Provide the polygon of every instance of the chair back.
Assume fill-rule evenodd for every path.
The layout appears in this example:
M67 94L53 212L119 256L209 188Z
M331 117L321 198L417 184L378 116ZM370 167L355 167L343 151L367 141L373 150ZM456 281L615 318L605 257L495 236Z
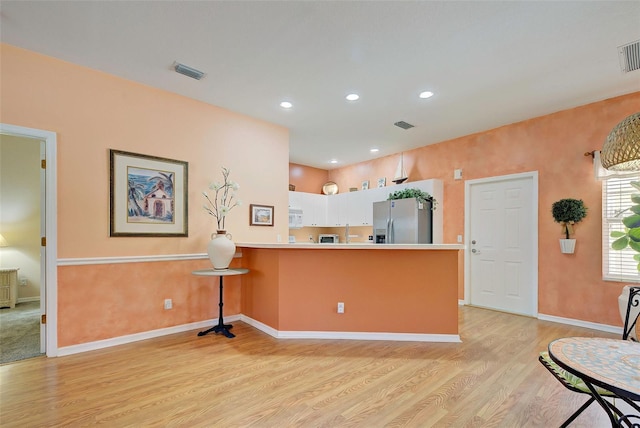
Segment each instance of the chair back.
M622 337L623 340L629 340L638 341L639 326L638 319L640 316L640 287L628 286L629 295L626 307L626 312L624 318L623 336Z

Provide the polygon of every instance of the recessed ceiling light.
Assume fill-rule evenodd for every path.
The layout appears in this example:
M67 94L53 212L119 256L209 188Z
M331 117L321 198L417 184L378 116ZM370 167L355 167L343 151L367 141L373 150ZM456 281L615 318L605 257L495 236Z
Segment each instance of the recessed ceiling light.
M287 101L284 101L280 103L280 105L282 108L289 109L293 107L293 105L292 103Z
M358 94L352 93L353 94L348 94L346 97L347 100L351 101L355 101L359 99L360 98Z
M374 148L370 149L371 154L372 153L376 153L379 152L379 149L377 148Z
M328 163L334 164L338 163L338 161L334 159L333 159Z
M421 98L424 99L432 97L434 95L433 92L428 91L424 91L419 94L420 99Z

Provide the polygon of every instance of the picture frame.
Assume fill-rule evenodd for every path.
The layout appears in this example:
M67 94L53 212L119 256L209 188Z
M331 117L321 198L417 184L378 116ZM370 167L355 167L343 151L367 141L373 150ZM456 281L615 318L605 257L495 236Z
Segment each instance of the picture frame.
M274 226L274 206L262 205L254 204L250 204L250 226Z
M361 189L362 190L368 190L369 188L369 181L367 180L363 181L362 180Z
M383 178L378 178L377 183L377 187L380 188L385 187L386 185L386 177L381 177Z
M188 162L177 160L110 149L110 237L188 237Z

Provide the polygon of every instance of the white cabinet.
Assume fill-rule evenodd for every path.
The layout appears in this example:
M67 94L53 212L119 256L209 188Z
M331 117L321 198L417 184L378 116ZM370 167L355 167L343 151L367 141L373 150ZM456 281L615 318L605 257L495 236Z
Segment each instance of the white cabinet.
M386 200L388 197L389 192L388 188L375 188L364 191L358 191L347 194L349 195L347 204L348 213L346 221L350 226L372 226L373 222L373 203Z
M0 269L0 308L14 308L16 303L17 295L17 286L18 278L17 276L18 268L10 268L6 269Z
M351 226L368 226L372 225L373 216L372 197L372 193L368 191L358 191L349 194L348 213L347 223Z
M327 226L344 226L348 223L349 211L349 199L352 193L341 193L343 194L330 195L327 199Z
M307 193L300 193L301 197L301 207L303 211L303 226L316 227L325 226L327 221L327 208L326 195Z
M306 226L309 227L314 227L325 226L327 209L326 196L324 195L301 192L289 191L289 210L302 210L301 223L298 227Z

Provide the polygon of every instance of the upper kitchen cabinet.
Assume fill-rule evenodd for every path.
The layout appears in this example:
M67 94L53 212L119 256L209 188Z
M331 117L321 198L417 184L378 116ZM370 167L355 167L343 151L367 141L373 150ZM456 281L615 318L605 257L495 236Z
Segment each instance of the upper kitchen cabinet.
M325 226L327 222L327 208L326 197L325 195L300 192L290 192L290 199L292 195L298 193L293 198L299 198L299 208L301 208L303 212L303 226L314 227Z
M352 226L368 226L372 225L373 216L371 196L371 192L367 191L357 191L349 194L348 213L347 223Z
M389 193L388 188L377 188L350 193L348 208L349 214L347 220L348 224L352 226L371 226L373 223L373 203L376 202L386 200Z
M327 226L331 227L334 226L343 226L347 224L349 220L349 206L351 193L341 193L334 195L329 195L327 198Z

